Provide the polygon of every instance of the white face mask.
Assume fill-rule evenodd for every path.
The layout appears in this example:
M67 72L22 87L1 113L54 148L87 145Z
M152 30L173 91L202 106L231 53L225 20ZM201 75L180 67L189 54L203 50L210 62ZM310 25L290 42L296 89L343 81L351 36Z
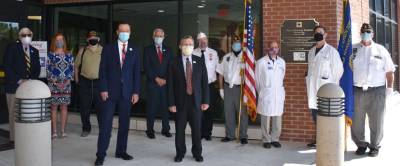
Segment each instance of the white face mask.
M188 56L192 55L193 49L194 51L194 46L190 45L192 46L181 46L182 53L184 56Z
M21 37L21 42L25 45L29 45L31 42L32 41L32 37L23 37L22 39Z
M154 39L154 43L158 45L162 45L162 43L164 39L165 38L159 37L155 37Z

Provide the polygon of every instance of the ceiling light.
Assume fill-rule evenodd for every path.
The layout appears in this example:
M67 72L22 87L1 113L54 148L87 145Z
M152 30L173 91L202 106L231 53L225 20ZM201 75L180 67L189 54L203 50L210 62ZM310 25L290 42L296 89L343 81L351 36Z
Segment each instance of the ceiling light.
M164 13L166 11L162 9L160 9L156 12L160 13Z

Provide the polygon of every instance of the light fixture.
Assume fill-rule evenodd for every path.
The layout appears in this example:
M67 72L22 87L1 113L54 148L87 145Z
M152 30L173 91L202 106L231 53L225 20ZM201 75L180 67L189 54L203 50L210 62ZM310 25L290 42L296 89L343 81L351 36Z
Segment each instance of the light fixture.
M159 13L164 13L166 11L162 9L160 9L156 11Z
M28 20L42 20L42 16L28 16L28 18L27 16Z
M205 4L201 4L201 5L196 6L199 8L204 8L205 6Z

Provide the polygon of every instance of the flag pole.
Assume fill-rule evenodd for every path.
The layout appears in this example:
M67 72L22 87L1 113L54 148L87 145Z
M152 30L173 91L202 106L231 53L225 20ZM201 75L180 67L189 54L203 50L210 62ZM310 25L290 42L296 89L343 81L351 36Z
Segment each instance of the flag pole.
M237 142L241 141L240 140L239 135L240 137L240 133L241 117L242 108L243 92L243 69L241 69L240 72L241 79L242 79L240 87L240 101L239 106L238 119L238 123L236 131L236 134ZM241 63L243 62L243 56L242 54Z
M240 140L239 135L240 137L240 132L241 118L243 94L243 88L244 72L242 67L240 70L241 85L240 83L240 101L239 105L238 120L237 124L236 133L237 142L241 141ZM247 0L244 0L244 15L243 24L245 30L246 14L246 10ZM242 56L240 62L242 63L244 62L243 53L245 51L246 47L243 47L242 52ZM243 36L245 36L246 35L245 33L246 31L244 30ZM243 38L245 37L241 37ZM242 42L243 44L243 41Z

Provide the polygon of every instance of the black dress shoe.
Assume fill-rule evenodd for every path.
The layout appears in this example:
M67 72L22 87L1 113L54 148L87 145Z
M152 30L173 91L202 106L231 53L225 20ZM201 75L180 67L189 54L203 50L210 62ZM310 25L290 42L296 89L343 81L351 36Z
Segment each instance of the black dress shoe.
M182 162L183 158L184 157L176 156L174 159L175 162Z
M146 131L146 134L149 139L155 139L155 135L154 132L152 132Z
M355 153L357 155L364 155L367 149L367 147L358 147L358 148Z
M242 145L247 144L248 144L248 139L247 138L243 138L241 139L240 140L241 144L244 144Z
M212 137L210 136L204 136L201 138L203 138L208 141L211 141L212 139Z
M97 157L94 164L96 166L102 166L104 162L104 158Z
M306 145L309 147L312 148L316 148L316 142L315 141Z
M270 149L271 147L271 143L267 142L265 143L263 143L263 147L267 149Z
M229 142L235 140L233 138L225 137L221 139L221 142Z
M199 162L203 162L204 160L202 156L193 157L195 158L195 161Z
M172 134L169 132L162 132L162 135L169 138L170 137L172 137Z
M134 158L132 156L126 153L121 153L123 154L116 154L115 156L116 158L120 158L124 160L131 160Z
M371 148L368 154L370 157L374 157L378 156L379 152L379 149L377 148Z
M278 142L273 142L271 143L273 147L274 146L276 148L281 148L281 144Z

